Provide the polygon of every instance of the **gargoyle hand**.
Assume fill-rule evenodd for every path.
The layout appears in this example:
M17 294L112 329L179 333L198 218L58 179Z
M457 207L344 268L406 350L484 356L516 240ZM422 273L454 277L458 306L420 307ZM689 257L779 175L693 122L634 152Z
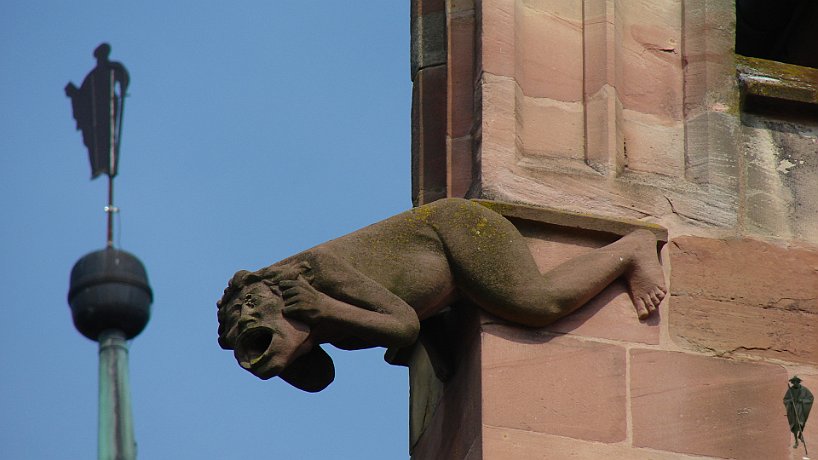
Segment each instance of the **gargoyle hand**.
M314 325L327 317L327 307L329 303L329 297L314 288L303 276L299 275L295 280L284 280L280 281L279 285L282 291L282 296L284 300L285 306L282 311L284 315L304 322L310 325Z

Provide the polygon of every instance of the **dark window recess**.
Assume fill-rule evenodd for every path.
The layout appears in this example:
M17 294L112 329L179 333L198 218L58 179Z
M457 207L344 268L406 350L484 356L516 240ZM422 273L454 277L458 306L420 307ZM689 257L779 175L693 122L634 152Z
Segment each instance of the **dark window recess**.
M818 68L818 0L736 0L736 53L746 56L771 60L808 67Z
M741 109L741 119L744 124L759 127L770 128L769 119L792 123L800 125L809 124L813 125L818 118L818 106L795 101L786 101L760 96L749 96L744 99ZM749 117L748 114L756 115L756 118ZM759 122L758 116L763 117Z

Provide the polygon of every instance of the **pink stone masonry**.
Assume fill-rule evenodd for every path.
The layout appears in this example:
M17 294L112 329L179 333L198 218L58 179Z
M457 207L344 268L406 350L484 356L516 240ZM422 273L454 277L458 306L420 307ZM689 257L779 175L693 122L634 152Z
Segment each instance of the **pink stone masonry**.
M790 377L797 374L814 393L818 390L818 185L814 119L795 112L784 121L747 112L741 80L761 68L735 53L735 0L418 0L416 15L445 13L445 64L421 83L427 87L414 128L423 142L416 147L425 167L414 170L423 203L448 195L545 206L590 217L629 219L664 226L670 238L662 253L670 293L655 316L638 322L623 280L618 280L573 314L540 330L516 327L479 312L462 324L467 340L457 340L457 370L452 381L440 382L429 372L415 372L412 393L424 415L412 435L412 460L596 459L675 460L800 460L805 451L793 449L782 400ZM526 239L543 273L564 261L610 242L615 238L518 215L511 219ZM808 421L805 437L812 447L818 442L818 419Z
M787 373L782 367L770 364L742 362L656 350L631 350L631 400L633 416L633 444L637 447L647 447L659 450L727 458L750 459L788 459L787 426L782 398L786 389Z
M799 363L818 364L818 249L794 246L790 247L747 239L719 240L691 237L679 237L670 242L670 254L673 265L671 282L673 298L670 307L670 334L677 343L690 349L764 357Z
M625 349L619 346L581 341L567 337L551 337L513 327L484 325L483 344L483 425L494 426L610 443L624 440L626 435Z

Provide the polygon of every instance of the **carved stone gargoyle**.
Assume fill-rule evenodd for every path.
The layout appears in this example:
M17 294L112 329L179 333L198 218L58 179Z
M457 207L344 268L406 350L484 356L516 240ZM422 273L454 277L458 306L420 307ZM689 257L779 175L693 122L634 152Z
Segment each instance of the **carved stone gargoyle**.
M372 347L403 348L416 342L421 323L462 298L496 316L522 326L543 327L579 308L620 276L626 280L638 317L643 320L656 310L666 293L654 233L640 229L614 242L566 262L541 275L524 239L512 223L499 214L475 202L454 197L423 205L300 253L255 272L243 271L236 272L218 303L219 343L225 350L233 350L239 365L263 380L278 376L296 387L309 392L321 391L335 379L332 359L319 347L326 342L346 351Z

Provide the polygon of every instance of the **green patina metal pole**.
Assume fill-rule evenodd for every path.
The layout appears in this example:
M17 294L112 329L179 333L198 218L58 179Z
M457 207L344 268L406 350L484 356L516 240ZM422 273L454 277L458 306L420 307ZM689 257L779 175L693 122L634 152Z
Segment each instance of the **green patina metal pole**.
M133 429L128 371L128 350L125 334L118 330L106 330L99 335L99 405L98 456L99 460L134 460L136 456L136 446Z

